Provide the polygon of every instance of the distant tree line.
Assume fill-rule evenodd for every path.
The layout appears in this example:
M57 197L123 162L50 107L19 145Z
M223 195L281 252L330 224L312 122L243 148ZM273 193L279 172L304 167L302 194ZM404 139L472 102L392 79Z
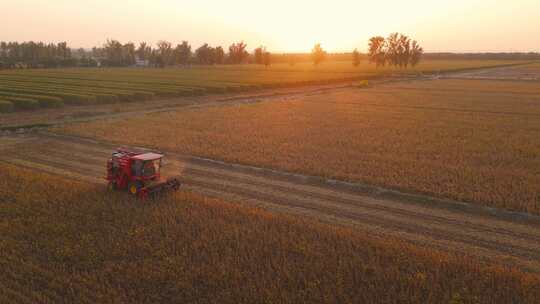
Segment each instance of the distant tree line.
M131 42L125 43L109 38L101 47L95 47L90 50L81 49L73 50L68 47L66 42L46 44L42 42L0 42L0 68L41 68L85 66L91 67L100 66L121 67L137 65L160 67L179 65L204 64L231 64L252 63L263 64L268 67L271 63L271 54L263 47L255 49L253 56L248 52L247 45L243 42L234 43L230 45L227 54L222 46L213 47L206 43L194 50L187 40L174 46L169 41L160 41L154 46L142 41L138 46Z
M61 42L56 44L30 41L21 43L15 42L0 42L0 68L10 68L25 67L30 68L45 67L62 67L73 66L77 64L77 60L73 59L71 49L68 47L66 42Z
M101 46L86 50L81 48L77 49L71 49L66 42L52 43L34 42L0 42L0 69L23 68L87 67L105 66L116 67L121 67L138 65L143 66L162 67L171 66L186 66L194 64L210 65L221 64L235 64L250 63L263 65L267 67L273 63L287 63L292 66L300 62L311 62L316 66L327 60L340 61L350 61L355 66L359 66L362 60L366 59L378 67L389 66L401 68L414 67L424 58L433 59L482 59L505 60L540 60L540 53L436 53L424 54L424 50L417 42L402 34L394 33L385 38L380 36L372 37L369 41L367 54L362 54L356 48L350 53L327 53L320 44L316 44L309 54L272 54L263 46L259 46L250 53L245 42L232 43L227 50L220 46L211 46L206 43L195 49L186 40L175 46L169 41L160 41L154 46L142 41L137 45L131 42L125 43L110 38Z
M247 45L243 42L234 43L229 46L228 53L220 46L213 47L206 43L194 50L186 40L175 46L171 43L167 41L159 41L154 48L145 42L141 42L137 48L133 43L122 44L115 40L108 40L100 49L96 47L92 49L92 56L100 60L101 65L108 66L129 66L137 64L141 64L156 67L161 67L181 65L202 64L206 65L219 64L236 64L245 63L250 55L247 50Z
M414 40L412 40L407 36L397 33L392 33L386 38L379 36L373 37L369 40L368 51L368 56L370 63L374 63L377 67L389 65L390 66L402 68L407 68L409 65L413 67L419 63L424 53L423 48Z

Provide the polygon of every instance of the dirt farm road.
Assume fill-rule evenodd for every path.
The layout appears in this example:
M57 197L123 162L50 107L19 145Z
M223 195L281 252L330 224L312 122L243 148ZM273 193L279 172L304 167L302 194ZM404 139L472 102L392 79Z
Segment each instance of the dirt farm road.
M540 218L523 214L516 214L421 196L406 194L384 189L280 172L264 169L225 163L188 156L167 153L168 162L164 165L164 175L180 175L183 183L183 189L188 190L298 216L309 216L327 222L355 227L378 237L393 237L429 247L472 256L484 260L494 260L529 271L540 273ZM104 176L105 164L111 152L118 145L86 139L43 133L29 133L20 135L0 136L0 161L32 169L71 177L105 186Z

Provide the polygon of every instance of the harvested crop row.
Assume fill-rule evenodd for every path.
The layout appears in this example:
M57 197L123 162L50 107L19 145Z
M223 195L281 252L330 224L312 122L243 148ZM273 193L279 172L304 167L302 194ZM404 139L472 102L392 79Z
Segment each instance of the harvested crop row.
M119 96L116 94L112 94L108 92L99 91L95 91L88 89L71 89L68 87L59 86L43 85L37 83L30 85L22 83L8 82L7 85L9 85L9 89L32 90L42 90L45 94L58 93L58 92L70 94L83 95L91 96L95 97L95 102L100 103L113 103L119 101Z
M10 101L0 99L0 113L8 113L13 111L14 110L14 106L12 102Z
M535 274L529 274L498 265L483 265L472 259L420 248L391 239L373 239L364 233L311 221L279 215L189 193L183 193L143 205L137 204L125 195L107 193L94 186L3 164L0 173L0 195L9 199L3 204L4 225L0 225L1 244L0 259L0 300L7 302L76 302L169 303L214 302L216 298L225 303L316 303L320 302L345 303L394 303L396 298L405 303L534 303L540 296L540 278Z
M23 94L18 93L6 92L0 91L0 98L3 97L18 97L29 98L34 99L38 101L41 107L60 107L64 106L64 103L62 99L58 97L55 97L43 95Z
M88 88L82 88L78 87L74 88L65 86L56 86L35 84L30 87L23 83L9 82L9 87L3 88L6 90L18 90L22 92L26 91L31 92L35 92L36 90L40 90L45 94L56 94L61 93L92 96L95 97L95 102L100 103L115 103L121 101L138 101L152 99L154 95L153 93L141 91L130 92L126 91Z
M28 92L34 92L37 90L41 90L48 95L52 92L58 93L58 92L70 94L80 94L94 96L97 103L114 103L120 101L139 101L152 99L156 95L156 91L159 96L175 97L189 95L193 95L193 90L165 90L161 89L153 92L138 90L129 90L100 88L77 86L60 85L45 83L29 83L18 81L4 81L4 89L9 90L9 89L28 90Z
M3 99L12 103L16 109L31 110L39 108L40 104L38 100L30 98L21 97L9 96L1 96L2 98Z
M9 92L25 94L34 94L50 96L62 98L63 102L66 104L75 105L88 104L92 104L96 103L96 97L89 95L77 94L62 92L46 89L33 88L10 85L11 86L0 86L0 90L5 92Z
M143 93L147 91L160 96L183 96L204 93L203 88L168 85L162 85L138 83L137 84L121 82L116 82L108 80L91 81L76 79L63 79L32 77L18 77L14 76L10 77L6 77L0 76L1 80L7 83L26 84L36 85L50 87L63 87L78 90L76 89L83 90L90 89L97 90L99 89L121 91L137 92L139 91Z

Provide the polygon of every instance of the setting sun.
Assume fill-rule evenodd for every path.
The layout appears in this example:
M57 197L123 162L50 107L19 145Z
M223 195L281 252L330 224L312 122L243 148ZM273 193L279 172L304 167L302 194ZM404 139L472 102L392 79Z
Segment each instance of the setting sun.
M540 50L540 39L531 39L540 36L540 6L536 0L505 1L485 0L431 1L425 0L370 2L347 0L325 1L287 1L281 0L263 3L244 0L216 1L135 0L127 1L85 1L57 0L53 2L42 0L9 0L3 3L4 14L1 21L3 40L19 39L28 40L65 40L76 46L89 47L103 43L106 38L137 42L142 41L154 43L162 39L178 42L185 39L197 45L207 42L213 45L227 45L233 41L244 40L252 47L262 44L273 50L283 52L306 52L318 41L330 51L349 51L354 48L365 49L367 40L374 35L400 31L416 37L423 42L427 51L529 51ZM23 15L25 26L7 26L11 24L19 24Z

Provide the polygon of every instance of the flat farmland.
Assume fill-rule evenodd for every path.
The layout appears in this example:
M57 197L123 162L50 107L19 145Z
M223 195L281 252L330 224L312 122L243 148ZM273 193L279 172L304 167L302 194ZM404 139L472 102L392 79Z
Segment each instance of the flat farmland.
M55 131L120 143L153 147L186 154L257 166L363 183L517 211L540 214L540 157L540 86L533 82L522 82L467 80L436 80L394 83L363 90L351 88L315 93L269 102L185 110L124 119L99 121L64 126Z
M217 199L209 199L190 192L182 192L148 204L137 204L123 195L104 192L100 186L2 163L0 174L0 196L9 198L2 202L2 216L0 220L0 268L0 303L245 303L373 303L377 302L392 303L397 299L404 303L533 303L540 297L540 276L536 273L527 273L511 267L493 264L485 265L465 256L442 252L432 248L420 248L392 238L379 239L360 231L318 222L305 218L279 215Z
M483 209L475 205L454 204L432 198L406 194L388 190L325 180L317 177L306 178L302 176L188 156L168 152L162 172L164 176L178 176L182 184L181 190L242 204L250 208L259 207L277 214L291 215L298 218L315 220L339 226L346 226L378 238L395 238L420 247L440 250L462 256L468 256L483 262L514 266L523 270L540 273L540 218ZM44 172L93 186L99 192L106 190L104 176L106 160L119 145L101 141L45 133L14 135L0 137L0 162L3 168L8 164L38 172ZM137 200L132 201L126 193L119 193L130 204L139 205Z
M365 62L357 67L353 67L350 62L329 62L316 66L306 63L300 63L296 65L278 64L266 68L259 65L192 66L188 67L159 69L155 68L80 68L0 71L0 113L4 113L51 108L58 108L68 105L96 105L143 101L167 98L236 92L273 88L292 87L336 83L374 78L391 74L396 75L442 72L509 65L523 63L519 61L461 60L427 60L413 69L377 68Z

